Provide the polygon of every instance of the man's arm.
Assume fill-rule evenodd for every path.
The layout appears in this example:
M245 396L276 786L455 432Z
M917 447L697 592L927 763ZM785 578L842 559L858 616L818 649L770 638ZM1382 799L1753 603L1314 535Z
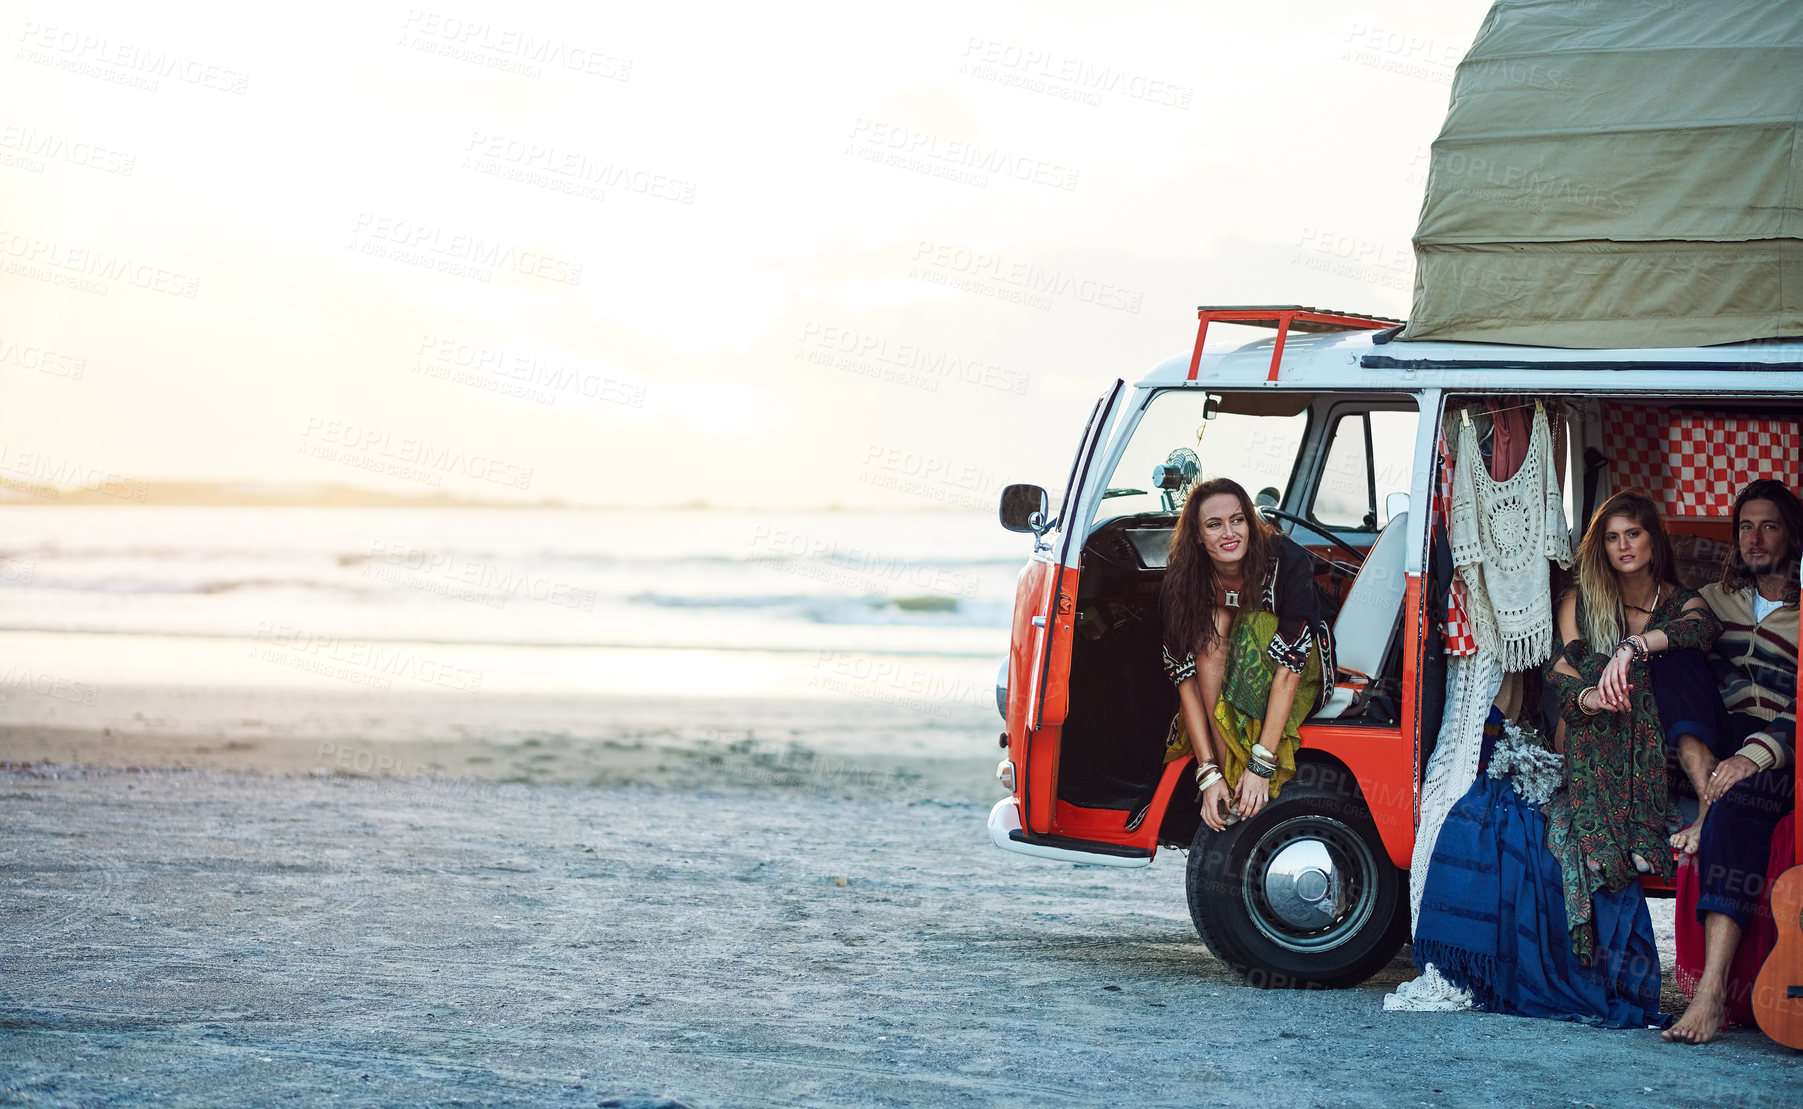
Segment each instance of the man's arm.
M1790 766L1794 755L1797 701L1794 696L1785 709L1760 731L1753 733L1736 753L1750 760L1761 770Z

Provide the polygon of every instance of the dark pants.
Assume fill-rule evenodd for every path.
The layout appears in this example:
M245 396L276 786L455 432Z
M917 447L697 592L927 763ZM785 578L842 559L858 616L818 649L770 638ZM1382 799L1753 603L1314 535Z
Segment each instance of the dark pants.
M1707 911L1732 917L1744 931L1763 892L1770 855L1770 843L1775 826L1794 805L1795 770L1787 767L1757 772L1734 785L1712 807L1702 829L1697 860L1700 894L1696 909L1699 923ZM1727 716L1727 725L1716 743L1710 745L1718 760L1733 755L1749 734L1762 730L1766 722L1743 714Z
M1715 680L1701 652L1695 649L1679 649L1654 656L1650 663L1650 676L1663 736L1666 742L1668 777L1672 798L1677 807L1681 826L1694 820L1698 809L1696 794L1678 759L1678 740L1684 735L1694 736L1713 752L1722 744L1722 735L1728 730L1727 715L1723 707Z
M1716 682L1700 650L1687 648L1665 652L1652 658L1649 663L1650 678L1661 725L1661 733L1673 750L1679 737L1685 734L1696 736L1714 750L1727 721Z

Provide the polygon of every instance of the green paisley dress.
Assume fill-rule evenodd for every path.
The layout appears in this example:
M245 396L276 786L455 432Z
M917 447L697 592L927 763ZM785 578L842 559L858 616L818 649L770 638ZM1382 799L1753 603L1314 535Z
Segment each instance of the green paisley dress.
M1588 964L1594 952L1592 896L1598 889L1620 890L1641 877L1631 856L1638 853L1666 880L1672 877L1673 859L1665 824L1668 801L1665 734L1660 722L1647 660L1635 660L1629 669L1631 711L1587 714L1578 703L1579 694L1598 683L1609 657L1592 651L1582 639L1570 640L1545 668L1547 682L1558 693L1561 715L1567 725L1566 756L1568 787L1542 808L1547 818L1547 845L1559 862L1574 953ZM1686 613L1684 605L1701 597L1694 591L1677 587L1650 615L1644 631L1665 631L1671 650L1708 648L1721 633L1721 624L1706 604ZM1564 675L1553 668L1562 657L1580 676ZM1585 620L1581 599L1577 607L1580 630ZM1595 872L1586 864L1587 857L1601 865Z

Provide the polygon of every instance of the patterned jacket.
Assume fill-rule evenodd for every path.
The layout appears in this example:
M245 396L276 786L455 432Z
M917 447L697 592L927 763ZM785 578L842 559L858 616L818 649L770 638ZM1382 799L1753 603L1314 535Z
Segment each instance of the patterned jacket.
M1713 582L1699 591L1723 624L1723 631L1710 652L1710 660L1727 712L1748 714L1767 722L1765 729L1750 736L1739 752L1762 769L1787 766L1794 756L1799 645L1799 605L1785 605L1769 613L1763 622L1755 622L1752 587L1730 592Z

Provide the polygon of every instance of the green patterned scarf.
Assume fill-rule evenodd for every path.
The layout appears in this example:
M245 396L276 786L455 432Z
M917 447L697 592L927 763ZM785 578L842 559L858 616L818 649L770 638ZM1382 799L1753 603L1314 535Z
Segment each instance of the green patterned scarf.
M1278 663L1271 659L1266 651L1279 626L1276 614L1252 607L1238 614L1229 632L1229 654L1221 693L1213 713L1217 728L1227 740L1227 750L1222 753L1222 770L1230 785L1236 787L1250 755L1252 746L1260 737ZM1270 795L1275 800L1282 786L1295 774L1300 724L1316 707L1313 692L1321 687L1319 644L1312 645L1276 754L1278 766L1270 784Z

